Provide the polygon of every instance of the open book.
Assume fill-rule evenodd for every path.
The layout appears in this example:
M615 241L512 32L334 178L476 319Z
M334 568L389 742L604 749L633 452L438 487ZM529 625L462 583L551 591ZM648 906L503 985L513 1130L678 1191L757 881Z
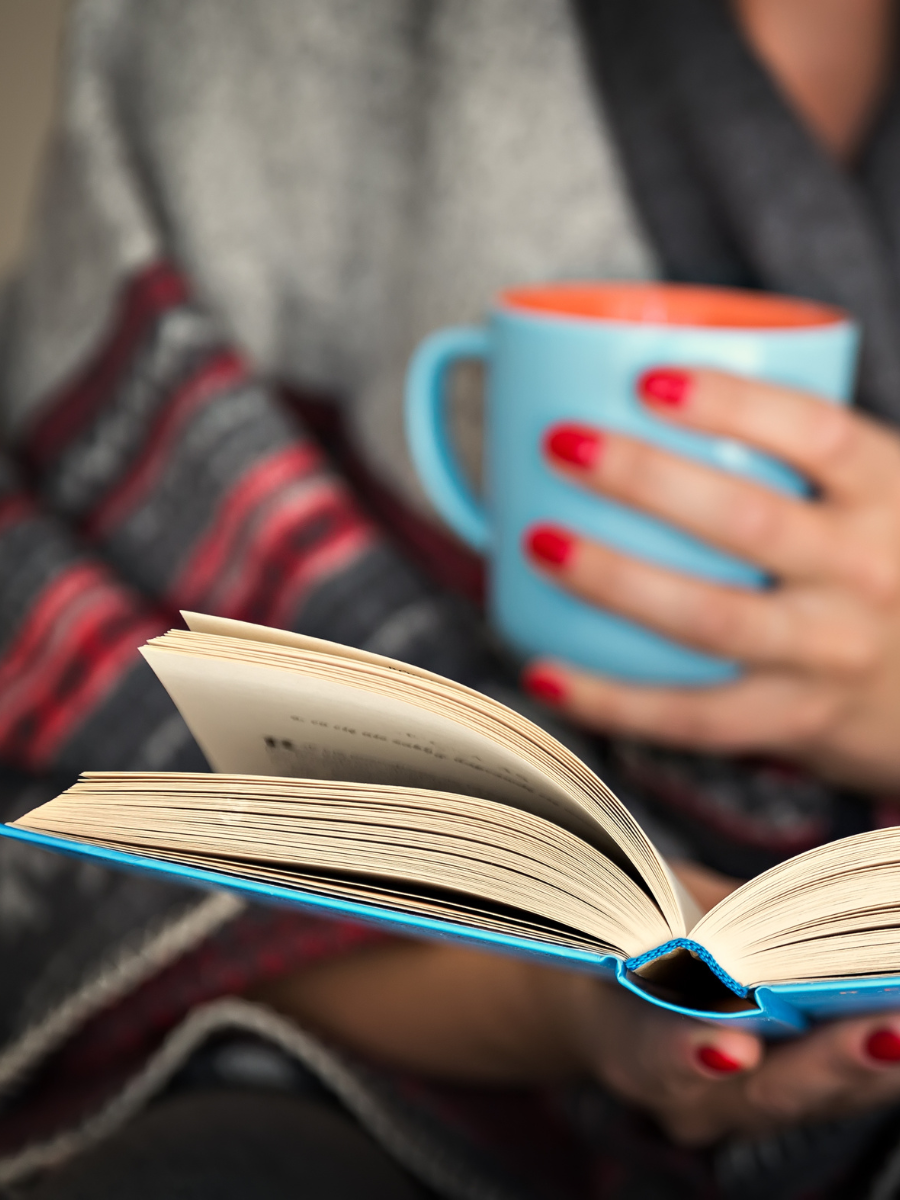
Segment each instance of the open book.
M798 856L750 881L701 917L637 822L596 775L543 729L489 697L430 673L371 653L236 621L185 613L190 629L155 638L141 651L173 699L217 774L89 773L64 794L4 827L0 834L64 851L357 919L381 922L413 935L457 938L607 975L659 1005L771 1032L802 1028L809 1019L900 1005L900 827L849 837Z

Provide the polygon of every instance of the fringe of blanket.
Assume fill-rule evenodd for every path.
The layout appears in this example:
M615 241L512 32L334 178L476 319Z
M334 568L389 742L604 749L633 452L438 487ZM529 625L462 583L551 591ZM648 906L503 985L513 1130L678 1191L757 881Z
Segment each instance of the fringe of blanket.
M395 1112L373 1084L366 1080L364 1070L351 1066L335 1052L291 1022L264 1007L241 999L227 998L196 1009L165 1040L154 1055L113 1100L79 1126L0 1160L0 1187L18 1183L39 1172L57 1166L117 1131L160 1093L193 1053L215 1034L226 1031L240 1031L264 1038L295 1058L320 1079L356 1119L400 1164L431 1188L452 1200L521 1200L519 1194L480 1173L425 1129L418 1129ZM38 1042L32 1041L32 1054Z
M104 963L97 972L40 1021L26 1030L0 1054L0 1097L8 1095L22 1085L36 1068L94 1014L122 997L244 911L245 903L234 895L223 892L206 897L188 911L173 920L169 917L161 927L142 931L139 940L130 946L119 947L114 958Z

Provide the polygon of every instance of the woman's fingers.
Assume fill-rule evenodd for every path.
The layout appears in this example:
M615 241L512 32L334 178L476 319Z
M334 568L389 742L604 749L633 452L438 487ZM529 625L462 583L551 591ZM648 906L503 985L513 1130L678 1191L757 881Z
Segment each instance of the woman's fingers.
M525 550L549 579L591 604L614 612L684 644L743 664L748 672L731 687L697 691L631 686L546 664L527 675L532 690L584 725L689 748L737 752L776 752L811 766L833 780L864 787L895 786L900 778L900 752L891 716L900 702L900 438L866 418L797 392L707 370L660 369L642 378L642 397L672 421L758 448L789 463L820 486L821 498L804 500L777 494L726 470L720 472L635 439L572 425L549 430L544 449L553 465L577 485L652 515L775 576L777 586L744 589L719 585L634 558L555 526L529 530Z
M785 496L740 477L714 469L633 438L570 425L553 428L545 440L545 451L551 463L573 482L662 519L779 576L799 578L832 577L836 568L834 539L829 524L818 507Z
M682 748L724 753L777 752L789 747L795 752L822 734L833 721L841 699L836 690L814 685L792 675L769 673L750 674L727 686L704 688L663 688L628 684L573 669L557 661L534 661L523 674L523 686L535 697L557 709L578 724L604 733L643 738Z
M640 387L642 398L658 413L689 427L751 444L790 464L829 493L852 500L886 488L896 490L900 471L900 452L894 440L873 421L810 394L712 370L662 368L644 375Z
M887 1102L900 1097L900 1021L895 1014L888 1014L863 1019L831 1023L814 1030L804 1038L772 1048L760 1070L745 1081L744 1093L748 1114L757 1114L763 1123L767 1118L773 1125L819 1117L834 1116Z
M757 1037L726 1025L705 1025L657 1008L617 988L580 979L573 981L575 1006L571 1012L587 1064L606 1085L624 1098L653 1113L674 1140L693 1146L707 1145L728 1134L753 1134L812 1119L834 1116L893 1101L900 1097L900 1015L891 1013L822 1025L796 1040L764 1046Z
M662 1010L616 986L603 985L600 990L590 981L576 981L578 996L573 1019L580 1030L585 1061L604 1084L625 1099L654 1114L672 1137L689 1145L709 1144L735 1127L730 1112L739 1082L758 1068L765 1054L760 1038L725 1025L714 1027Z
M694 576L677 573L578 537L563 528L548 525L532 528L526 537L526 550L535 565L558 584L591 604L613 611L692 647L755 665L775 665L841 672L865 670L878 653L877 627L870 621L860 619L852 598L835 590L794 588L790 591L744 589L713 584Z

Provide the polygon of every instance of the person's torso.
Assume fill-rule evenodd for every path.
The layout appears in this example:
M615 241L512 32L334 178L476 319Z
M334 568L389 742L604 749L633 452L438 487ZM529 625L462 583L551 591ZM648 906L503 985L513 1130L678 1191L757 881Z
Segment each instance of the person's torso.
M566 0L270 0L191 0L143 0L130 21L128 93L131 137L177 258L264 370L301 385L336 391L345 399L356 440L371 468L410 502L423 505L403 444L401 412L403 367L417 341L436 326L480 320L496 291L517 281L573 277L635 278L653 273L653 259L625 195L622 177L584 67ZM459 416L460 435L474 458L479 437L477 401L470 402Z

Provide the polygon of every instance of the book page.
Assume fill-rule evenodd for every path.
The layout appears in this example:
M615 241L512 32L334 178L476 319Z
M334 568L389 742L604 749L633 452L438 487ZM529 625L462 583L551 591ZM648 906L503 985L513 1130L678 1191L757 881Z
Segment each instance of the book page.
M256 774L429 788L503 802L544 817L589 839L597 839L597 827L573 806L566 792L513 752L490 739L412 703L364 692L339 682L286 673L276 668L237 661L203 660L150 646L143 651L178 707L214 770L218 772ZM621 851L608 839L608 852L621 858Z
M695 925L690 935L706 947L725 970L746 987L769 983L900 974L900 828L891 827L844 838L803 853L754 878L720 902Z
M589 768L541 727L481 693L381 657L339 647L341 653L322 652L318 641L270 630L265 641L250 641L237 635L257 628L229 621L229 636L173 630L141 650L166 687L216 770L261 771L436 787L504 802L553 820L607 853L623 869L644 881L677 937L685 931L685 915L668 869L634 818Z
M420 667L368 651L304 634L283 630L230 618L226 618L182 610L180 614L191 631L254 641L262 643L324 653L337 657L399 671L438 683L471 695L478 696L477 692L443 676Z
M347 887L390 886L395 904L404 910L407 887L413 907L420 887L443 889L471 907L473 901L486 902L485 920L496 922L491 904L554 926L565 943L574 931L588 937L596 948L631 956L666 939L667 925L651 898L602 854L554 824L493 802L440 792L260 776L165 773L91 773L60 796L18 819L19 827L138 851L165 860L174 855L181 861L221 860L234 874L273 879L287 868L320 871L343 880Z

